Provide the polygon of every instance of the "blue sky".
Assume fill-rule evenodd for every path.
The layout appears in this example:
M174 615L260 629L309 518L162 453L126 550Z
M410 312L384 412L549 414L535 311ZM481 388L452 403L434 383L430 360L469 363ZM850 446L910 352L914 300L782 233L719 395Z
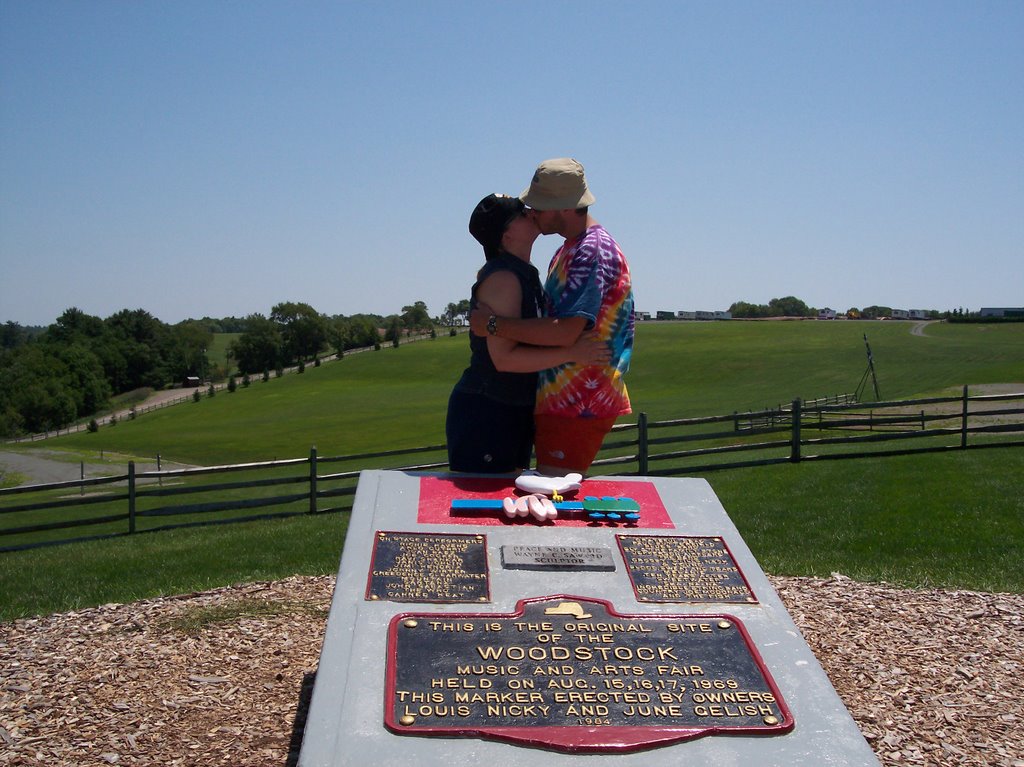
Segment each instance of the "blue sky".
M591 211L619 242L631 265L638 310L723 309L739 299L756 304L793 294L814 306L948 309L1024 305L1024 2L517 2L169 2L0 0L0 321L48 325L69 306L103 318L123 308L143 308L167 323L191 317L266 314L280 301L304 301L326 314L391 313L421 299L433 315L465 296L483 256L466 229L475 202L490 192L520 193L543 158L572 155L584 164L597 202ZM543 270L559 242L551 236L537 241L533 260Z

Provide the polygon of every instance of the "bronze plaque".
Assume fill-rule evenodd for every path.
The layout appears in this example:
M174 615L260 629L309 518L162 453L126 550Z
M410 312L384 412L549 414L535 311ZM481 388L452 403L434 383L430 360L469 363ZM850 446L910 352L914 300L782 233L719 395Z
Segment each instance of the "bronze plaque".
M452 603L489 601L489 577L486 552L486 539L484 535L409 533L380 531L376 534L365 599L370 600Z
M394 617L389 625L384 715L386 726L396 734L482 737L569 752L603 752L632 751L714 734L777 735L793 729L793 718L741 622L731 615L622 615L606 601L593 598L560 595L521 600L512 614L403 613Z
M637 600L641 602L694 602L757 603L756 599L723 539L716 536L668 536L616 535Z

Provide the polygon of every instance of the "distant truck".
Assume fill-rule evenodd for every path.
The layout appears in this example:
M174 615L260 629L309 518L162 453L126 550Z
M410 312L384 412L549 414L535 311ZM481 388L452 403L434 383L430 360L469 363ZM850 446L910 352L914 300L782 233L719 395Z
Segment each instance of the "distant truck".
M182 388L197 388L202 386L202 382L200 378L195 376L188 376L183 379Z
M824 308L819 310L818 319L823 320L832 320L836 319L836 311L829 308Z

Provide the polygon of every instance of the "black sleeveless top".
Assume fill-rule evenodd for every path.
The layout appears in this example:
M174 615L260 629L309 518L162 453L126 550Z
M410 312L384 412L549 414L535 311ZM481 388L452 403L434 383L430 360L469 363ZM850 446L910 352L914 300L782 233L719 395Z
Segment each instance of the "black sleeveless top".
M470 333L471 362L455 387L457 391L484 396L507 405L532 407L536 399L537 374L500 372L496 369L487 350L487 339ZM519 280L522 295L521 318L533 318L539 316L544 297L538 271L532 264L505 252L501 252L482 267L472 288L471 309L477 309L477 292L479 285L493 273L503 270L512 272Z

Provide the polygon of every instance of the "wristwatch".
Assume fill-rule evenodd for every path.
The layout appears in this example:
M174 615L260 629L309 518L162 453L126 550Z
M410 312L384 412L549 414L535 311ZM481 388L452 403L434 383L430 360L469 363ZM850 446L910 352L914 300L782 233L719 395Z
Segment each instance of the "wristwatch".
M497 336L497 316L493 314L489 316L486 327L488 334L493 336Z

